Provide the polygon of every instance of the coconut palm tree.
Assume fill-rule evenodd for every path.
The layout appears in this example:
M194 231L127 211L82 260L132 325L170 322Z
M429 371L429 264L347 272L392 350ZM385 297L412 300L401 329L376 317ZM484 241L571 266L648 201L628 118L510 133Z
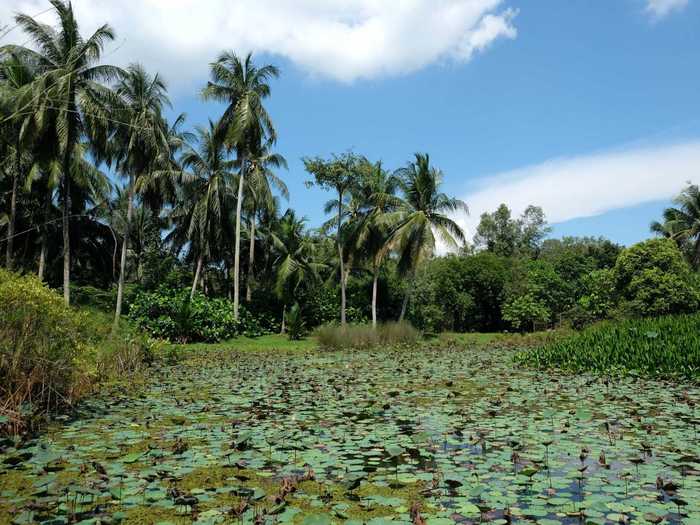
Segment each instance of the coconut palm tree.
M377 322L378 284L381 267L390 247L389 239L392 225L385 222L385 216L395 210L402 203L395 195L399 187L400 179L395 175L384 170L380 161L375 164L369 164L364 176L358 185L352 199L358 203L356 218L348 222L348 234L350 249L357 254L357 258L362 258L368 261L373 278L372 295L372 323L376 328Z
M275 259L276 275L275 290L283 305L281 333L285 333L285 325L286 309L298 288L304 283L312 283L318 280L318 273L322 266L320 263L314 261L314 243L305 233L305 218L298 219L294 211L289 208L279 221L276 232L271 234Z
M249 253L248 270L246 286L246 302L250 303L252 299L252 287L254 279L254 271L256 228L257 213L261 207L269 207L273 205L273 200L272 186L287 200L289 199L289 192L285 183L273 172L273 168L287 167L287 163L283 156L270 152L269 147L261 145L251 156L247 185L250 209L248 214L250 223L249 240Z
M250 167L250 159L260 144L273 144L276 140L276 132L270 117L263 104L264 100L270 96L270 80L280 75L278 69L272 65L257 67L254 63L250 53L242 60L234 53L229 51L221 54L216 62L210 64L211 80L203 90L203 97L208 100L214 100L226 103L226 108L220 122L225 131L228 146L236 151L240 162L240 171L238 183L235 236L234 263L234 317L238 319L239 300L241 215L246 175Z
M189 243L191 252L196 255L196 267L191 293L192 298L199 282L205 258L210 257L225 237L226 224L234 202L234 196L232 191L235 162L228 158L221 127L209 120L209 127L196 127L197 141L196 149L188 146L183 153L181 160L183 168L188 171L184 177L179 202L170 213L175 226L170 238L177 247Z
M104 144L106 140L110 107L115 103L113 93L100 81L110 81L119 77L122 72L119 68L99 63L105 44L114 39L114 33L109 25L100 26L88 39L81 36L71 3L63 0L49 0L58 19L58 26L54 28L41 23L26 14L15 15L15 22L31 39L33 48L15 45L4 46L3 51L26 56L37 65L37 77L33 83L31 104L27 104L20 110L34 113L36 121L42 123L52 120L55 126L62 171L60 194L62 202L63 256L63 291L66 304L70 303L70 273L71 263L69 222L71 206L71 168L83 137L90 138L94 145Z
M170 140L168 126L162 114L163 109L170 106L165 84L158 75L149 75L141 65L133 64L128 69L116 87L116 93L121 102L116 112L116 128L107 150L107 162L115 164L117 169L127 180L127 209L122 246L114 326L117 327L121 315L127 253L129 249L129 239L137 184L141 178L161 168L170 158Z
M398 269L408 282L412 282L417 267L424 261L433 255L436 247L436 236L449 247L456 248L465 242L465 236L459 225L446 214L462 211L468 214L468 207L464 202L440 192L440 185L442 181L442 172L430 165L429 154L415 153L415 160L397 171L396 175L400 178L400 186L403 196L395 212L387 214L381 222L385 224L393 224L389 244L398 254ZM405 294L399 319L401 321L405 316L411 289L410 283Z
M676 241L682 250L686 252L690 261L694 268L700 267L700 189L698 185L690 184L673 200L676 206L665 209L663 213L663 222L652 222L650 231L670 238Z
M3 152L3 157L9 161L5 163L5 171L11 179L11 185L9 213L6 218L7 226L6 261L6 268L11 270L13 266L13 248L17 210L17 201L20 184L24 183L28 174L28 164L32 161L31 156L24 152L29 150L31 138L32 119L21 110L30 92L28 88L35 78L35 69L29 61L23 59L18 53L10 53L6 59L0 64L0 106L3 115L11 115L0 122L0 147Z

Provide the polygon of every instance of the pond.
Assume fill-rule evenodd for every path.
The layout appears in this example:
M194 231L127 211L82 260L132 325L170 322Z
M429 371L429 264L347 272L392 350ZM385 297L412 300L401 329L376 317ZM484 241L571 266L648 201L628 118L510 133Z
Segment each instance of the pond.
M53 426L38 439L20 444L5 439L0 452L0 522L31 523L294 523L307 525L331 523L408 523L436 525L459 523L667 523L700 524L700 392L696 386L645 380L562 375L518 368L512 362L512 349L443 348L419 350L396 349L345 353L203 351L175 365L152 369L147 386L137 394L113 394L84 403L77 418Z

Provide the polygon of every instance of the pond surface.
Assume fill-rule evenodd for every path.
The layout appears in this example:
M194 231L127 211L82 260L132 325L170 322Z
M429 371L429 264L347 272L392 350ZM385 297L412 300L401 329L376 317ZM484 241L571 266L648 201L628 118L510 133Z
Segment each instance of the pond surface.
M344 353L265 353L207 352L172 366L153 369L146 389L138 395L114 395L84 403L79 418L53 427L39 439L18 446L6 440L0 449L0 523L293 523L311 525L330 523L409 523L436 525L459 523L667 523L700 524L700 392L694 385L563 375L521 369L512 364L511 351L447 348L421 351L397 350Z

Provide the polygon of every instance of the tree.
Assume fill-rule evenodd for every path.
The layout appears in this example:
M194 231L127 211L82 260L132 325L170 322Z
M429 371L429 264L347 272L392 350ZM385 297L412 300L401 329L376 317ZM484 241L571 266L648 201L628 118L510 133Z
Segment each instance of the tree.
M71 169L82 137L90 138L94 144L104 143L111 104L114 100L113 93L99 81L109 81L119 77L122 73L120 69L99 63L105 43L114 39L114 33L109 25L100 26L87 40L81 36L71 3L61 0L50 0L59 23L55 30L24 14L16 14L15 21L29 36L36 50L22 46L6 45L3 50L26 56L35 62L38 71L36 80L32 84L32 103L21 109L40 114L36 119L43 122L54 121L62 170L61 188L63 243L63 293L66 304L70 304L70 281L71 261L69 223L71 211Z
M211 79L203 91L204 98L226 103L227 107L219 123L226 132L226 140L229 147L236 150L240 161L240 172L238 184L235 235L234 272L234 316L238 320L239 300L241 213L244 196L244 187L246 174L249 168L251 157L261 144L270 145L276 141L276 132L270 117L262 102L270 96L270 80L280 75L278 70L274 65L255 66L250 52L242 61L234 52L223 52L215 63L210 64Z
M511 219L511 211L505 204L501 204L494 213L482 213L474 240L475 245L498 255L509 257L517 254L536 255L544 238L551 230L547 225L544 213L540 207L529 205L518 219Z
M250 225L249 253L248 272L246 282L246 302L250 303L252 299L252 292L254 277L256 226L257 214L260 207L268 207L273 206L272 185L276 188L285 199L289 199L289 192L286 184L271 170L274 168L287 167L286 160L281 155L270 152L268 147L262 145L251 155L248 182L248 191L250 207L249 221Z
M433 255L436 245L436 235L448 247L457 248L466 241L462 229L446 214L461 211L468 214L468 207L464 202L440 192L440 186L443 176L441 171L431 166L428 154L415 153L415 160L397 171L396 175L400 178L400 187L404 197L397 204L397 211L386 215L385 223L393 225L389 245L398 252L398 271L411 283L418 265ZM405 293L399 321L404 319L410 294L410 283Z
M323 190L336 192L336 197L327 203L325 209L326 213L336 209L337 214L336 231L336 244L339 258L341 298L340 311L341 324L346 324L346 295L347 277L345 269L343 229L344 206L359 178L359 172L358 168L362 159L353 153L346 153L341 155L334 155L329 159L324 159L319 157L303 159L306 170L314 177L313 181L307 182L307 186L317 186Z
M121 103L117 112L116 130L110 142L108 161L114 161L119 172L128 179L127 186L127 209L121 255L114 323L115 328L121 316L127 252L129 248L129 244L136 186L140 179L168 162L170 154L168 128L162 113L163 108L169 105L165 84L158 75L151 76L139 64L132 64L115 89Z
M312 240L305 235L305 219L298 219L292 209L286 211L280 220L276 232L271 234L275 256L276 277L275 288L277 295L283 303L281 333L285 333L285 321L287 305L291 302L295 293L302 284L318 281L318 272L322 265L314 261L314 246Z
M652 222L650 231L675 240L681 249L688 254L688 259L696 270L700 267L700 189L698 185L690 184L673 200L676 206L665 209L663 213L663 222Z
M16 53L11 53L0 65L0 105L3 114L11 116L0 121L0 150L7 160L4 171L11 177L10 212L6 219L7 224L6 269L13 270L13 248L17 210L18 193L20 184L26 182L28 175L27 163L32 163L27 154L23 154L23 150L29 149L31 138L32 118L21 111L30 92L29 88L35 77L35 69L31 63Z
M697 275L693 274L674 241L667 239L651 239L634 245L624 250L618 258L615 269L616 286L630 313L636 316L654 316L695 311L700 303L700 292Z
M205 258L212 255L225 238L226 222L232 208L234 198L232 189L234 161L228 159L221 127L210 121L208 128L197 127L197 148L186 147L181 159L183 168L190 171L184 176L178 205L170 212L175 227L169 238L178 248L189 243L189 249L195 258L195 273L190 294L192 298L198 286Z

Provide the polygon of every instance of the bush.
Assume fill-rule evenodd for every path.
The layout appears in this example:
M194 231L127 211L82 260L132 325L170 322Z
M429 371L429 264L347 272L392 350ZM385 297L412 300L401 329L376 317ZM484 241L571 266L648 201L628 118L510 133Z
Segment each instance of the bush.
M239 307L239 320L234 319L233 303L223 298L210 298L198 293L190 300L190 291L186 289L174 289L163 287L154 292L141 292L130 306L129 318L139 326L155 337L181 343L194 342L217 342L241 335L256 337L265 333L257 317L249 313L243 306Z
M306 332L306 326L302 316L301 310L298 303L295 303L287 314L286 321L287 319L287 328L289 340L299 340L303 338Z
M511 325L516 330L525 332L529 330L534 331L537 324L544 324L548 322L552 313L543 302L529 293L515 298L503 306L503 319Z
M591 371L603 373L624 372L634 372L651 376L682 376L688 378L700 379L700 314L669 316L652 319L631 319L618 322L605 322L588 328L573 336L533 350L519 353L515 359L523 364L540 368L558 367L571 372L584 372Z
M83 315L66 307L61 297L33 277L22 277L0 269L0 378L0 413L17 427L39 412L54 410L71 404L88 389L91 381L87 357L96 354L83 329L85 322Z
M393 322L379 325L375 328L368 324L327 325L320 327L316 332L320 347L328 350L357 349L365 349L380 346L405 345L415 344L420 338L420 332L407 322Z

